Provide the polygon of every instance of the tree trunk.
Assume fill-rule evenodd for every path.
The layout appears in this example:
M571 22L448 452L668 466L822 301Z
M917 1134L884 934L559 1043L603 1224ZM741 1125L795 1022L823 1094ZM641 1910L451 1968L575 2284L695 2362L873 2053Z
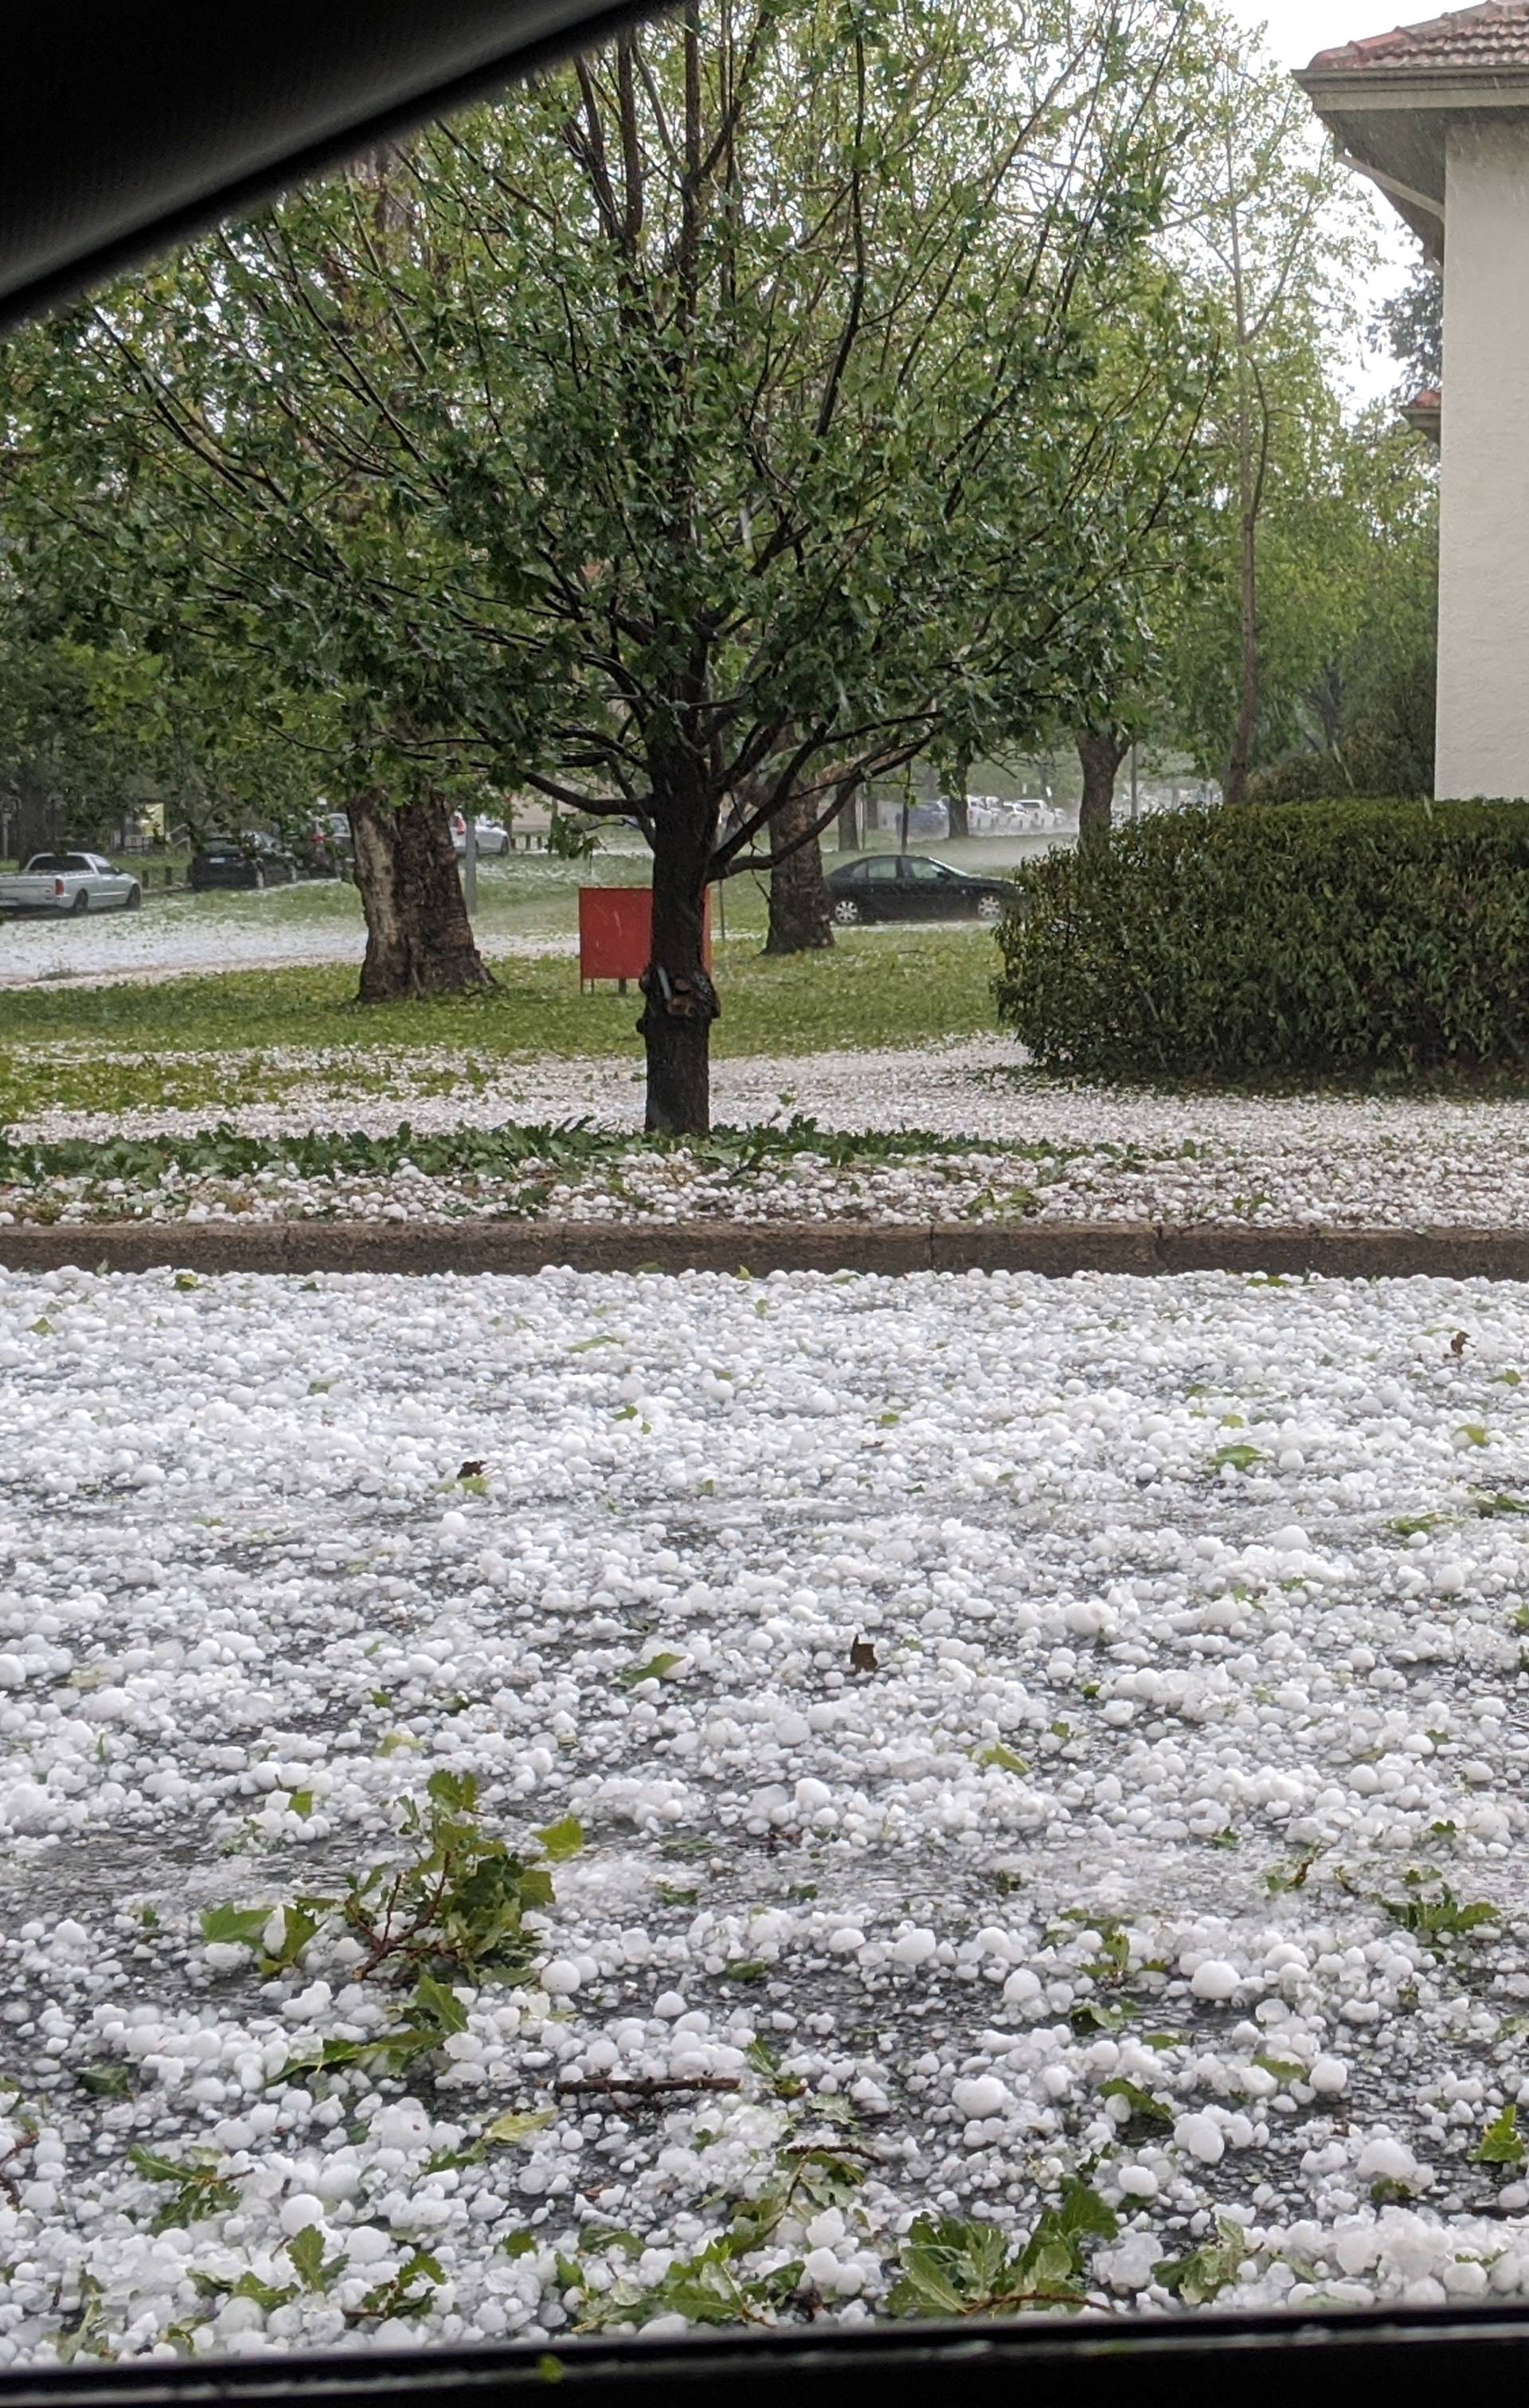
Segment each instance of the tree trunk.
M371 1002L462 993L491 987L493 982L477 950L461 887L446 806L438 795L426 792L393 805L376 792L352 800L349 809L354 852L355 877L366 921L367 943L361 975L360 1000Z
M709 1030L721 1008L704 959L704 917L707 877L716 836L717 811L693 764L684 755L650 762L653 794L652 938L650 962L640 982L646 1001L637 1027L645 1040L647 1077L645 1125L649 1132L677 1136L709 1133Z
M51 850L58 842L59 815L47 787L34 771L23 768L18 775L12 835L16 857L20 866L34 853Z
M1245 801L1258 714L1261 667L1258 633L1256 564L1256 512L1245 506L1240 518L1239 547L1239 615L1240 647L1239 706L1222 795L1227 805L1239 806Z
M775 955L831 948L835 944L830 900L823 875L820 839L814 836L771 869L768 902L768 931L764 952ZM772 851L795 840L811 824L819 807L814 797L792 794L768 826Z
M1330 753L1336 755L1342 743L1346 701L1342 674L1337 663L1324 664L1318 678L1308 691L1307 698L1322 730L1323 747Z
M1239 704L1223 789L1223 801L1234 806L1244 804L1257 726L1261 679L1258 613L1257 539L1270 438L1270 420L1263 379L1253 354L1248 293L1243 262L1240 219L1229 122L1225 129L1229 227L1236 341L1236 396L1238 461L1239 607L1240 664ZM1255 402L1262 427L1256 448L1253 425Z
M1080 732L1075 739L1082 771L1082 790L1079 812L1079 836L1080 846L1103 844L1110 832L1116 775L1130 743L1117 727Z
M836 826L836 845L840 852L855 852L861 849L862 843L860 801L858 790L851 789L838 816Z
M936 777L936 799L943 799L947 815L947 838L968 838L970 834L968 794L973 755L965 749L953 749L935 754L933 764Z

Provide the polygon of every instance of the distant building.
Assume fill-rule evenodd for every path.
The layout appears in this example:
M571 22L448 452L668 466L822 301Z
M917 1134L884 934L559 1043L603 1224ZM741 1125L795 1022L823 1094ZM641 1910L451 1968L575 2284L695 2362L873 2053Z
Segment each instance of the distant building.
M1529 796L1529 0L1486 0L1484 4L1322 51L1296 79L1350 165L1375 183L1444 270L1444 390L1417 395L1405 415L1440 441L1440 558L1436 794L1457 797Z

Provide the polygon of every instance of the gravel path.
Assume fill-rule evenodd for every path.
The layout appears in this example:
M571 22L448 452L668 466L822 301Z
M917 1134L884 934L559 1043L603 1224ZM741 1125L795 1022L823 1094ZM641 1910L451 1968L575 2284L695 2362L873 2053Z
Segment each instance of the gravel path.
M1336 1226L1503 1226L1529 1219L1529 1102L1355 1097L1181 1097L1054 1085L1023 1073L1011 1042L998 1038L922 1049L718 1061L713 1111L719 1125L748 1125L804 1114L832 1131L922 1130L1014 1149L837 1166L804 1154L745 1169L690 1155L636 1153L586 1174L551 1169L523 1195L494 1176L455 1179L398 1173L231 1181L214 1167L184 1182L126 1184L108 1196L98 1182L0 1188L0 1214L88 1217L136 1211L173 1217L246 1213L446 1219L536 1209L571 1219L791 1218L913 1221L1032 1218ZM618 1131L641 1125L642 1072L625 1060L517 1063L432 1054L349 1056L375 1075L396 1069L393 1094L336 1101L340 1057L266 1053L250 1067L289 1083L281 1100L218 1112L50 1113L23 1132L44 1140L190 1135L217 1118L248 1135L274 1138L326 1127L390 1135L404 1118L418 1134L578 1119ZM463 1081L451 1093L423 1092L455 1074ZM219 1057L233 1077L238 1058Z
M855 2318L919 2302L921 2214L998 2228L1019 2289L1021 2244L1050 2212L1049 2295L1077 2285L1098 2308L1522 2297L1529 2288L1529 2199L1517 2125L1529 2019L1528 1680L1521 1662L1529 1474L1529 1290L1453 1285L953 1279L116 1280L0 1279L0 1829L8 1834L0 1973L8 2091L0 2100L0 2358L526 2334L735 2313ZM357 1930L322 1903L382 1856L420 1857L408 1802L548 1863L556 1899L532 1913L522 1985L391 1986ZM481 1936L518 1876L492 1858L461 1926Z

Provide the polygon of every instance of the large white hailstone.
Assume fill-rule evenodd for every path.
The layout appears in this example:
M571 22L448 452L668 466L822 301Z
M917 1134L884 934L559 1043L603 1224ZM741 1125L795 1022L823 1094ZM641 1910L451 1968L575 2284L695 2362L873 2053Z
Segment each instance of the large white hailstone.
M1236 1967L1226 1960L1210 1958L1197 1967L1191 1980L1191 1990L1195 1997L1208 2001L1222 2002L1234 1997L1240 1984L1241 1976Z
M1042 1996L1042 1984L1035 1972L1025 1968L1019 1968L1009 1974L1005 1982L1002 1994L1006 2003L1012 2005L1025 2005L1033 2003Z
M844 2237L846 2227L841 2210L830 2207L807 2223L805 2229L805 2236L809 2247L816 2249L833 2249Z
M894 1962L906 1968L918 1967L936 1953L938 1943L936 1932L924 1928L917 1928L901 1935L892 1944L891 1954Z
M1361 2179L1390 2181L1408 2186L1416 2180L1419 2171L1418 2159L1405 2144L1387 2135L1379 2135L1368 2142L1362 2151L1357 2162L1356 2171Z
M995 2076L984 2075L958 2080L952 2086L952 2099L959 2112L968 2119L983 2119L996 2114L1008 2103L1009 2094L1006 2086Z
M1219 2163L1224 2154L1225 2143L1222 2128L1209 2114L1192 2114L1178 2118L1174 2128L1174 2139L1179 2145L1202 2163L1212 2165Z
M364 2266L377 2262L392 2254L393 2243L389 2235L379 2227L362 2225L345 2232L343 2244L349 2260L356 2266Z

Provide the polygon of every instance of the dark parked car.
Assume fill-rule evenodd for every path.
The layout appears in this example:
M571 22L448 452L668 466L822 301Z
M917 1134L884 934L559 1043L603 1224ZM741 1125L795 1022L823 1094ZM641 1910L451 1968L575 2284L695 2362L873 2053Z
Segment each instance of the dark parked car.
M253 833L235 838L210 838L193 856L189 869L189 883L194 891L225 888L256 889L295 882L298 872L292 855L272 838Z
M1012 882L1002 878L967 875L930 857L915 854L878 853L836 868L827 878L834 920L841 924L878 921L972 917L996 922L1015 897Z

